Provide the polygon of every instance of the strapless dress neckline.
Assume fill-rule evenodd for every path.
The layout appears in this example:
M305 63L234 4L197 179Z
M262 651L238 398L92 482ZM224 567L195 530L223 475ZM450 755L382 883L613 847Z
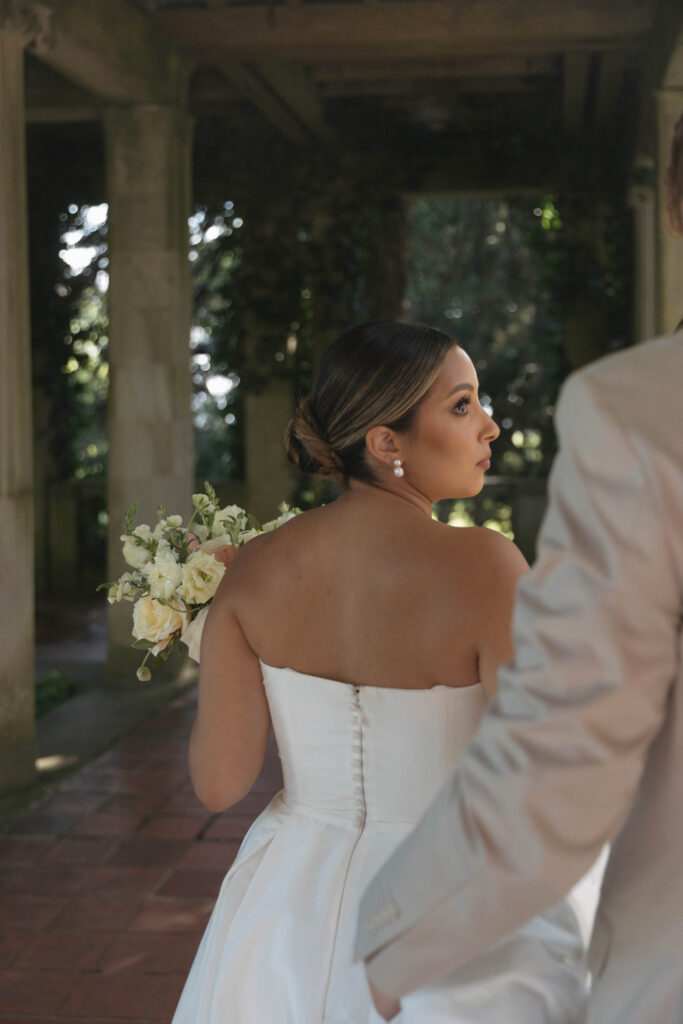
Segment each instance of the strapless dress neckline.
M396 687L354 683L312 673L307 673L289 666L274 666L259 657L259 662L262 668L272 672L281 672L288 673L308 679L314 679L324 683L328 683L338 686L350 687L356 690L375 690L411 694L444 691L467 692L478 693L483 689L481 681L464 685L436 684L430 687Z

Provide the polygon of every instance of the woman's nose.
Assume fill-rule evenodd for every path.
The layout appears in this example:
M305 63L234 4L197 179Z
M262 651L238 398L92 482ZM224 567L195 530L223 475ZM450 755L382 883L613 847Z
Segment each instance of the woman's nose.
M494 440L500 435L500 429L491 416L485 412L486 420L483 431L483 437L488 443Z

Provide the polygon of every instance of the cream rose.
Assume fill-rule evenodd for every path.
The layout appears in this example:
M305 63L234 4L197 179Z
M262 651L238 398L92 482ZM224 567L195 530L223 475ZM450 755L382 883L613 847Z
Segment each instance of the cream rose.
M156 645L150 650L154 656L166 648L174 633L184 629L187 624L187 615L176 608L163 604L154 598L147 596L141 598L135 603L133 611L133 634L136 639L144 639L152 642Z
M180 590L184 599L193 604L203 604L212 599L225 571L225 566L210 554L202 550L196 550L181 568L181 585Z

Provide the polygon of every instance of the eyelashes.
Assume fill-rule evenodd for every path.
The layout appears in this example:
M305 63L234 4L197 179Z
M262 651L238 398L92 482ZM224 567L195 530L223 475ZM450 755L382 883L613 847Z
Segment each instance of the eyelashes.
M471 399L468 397L459 400L454 407L454 411L456 415L462 416L466 415L468 410L467 407L471 404ZM462 406L465 409L461 409Z

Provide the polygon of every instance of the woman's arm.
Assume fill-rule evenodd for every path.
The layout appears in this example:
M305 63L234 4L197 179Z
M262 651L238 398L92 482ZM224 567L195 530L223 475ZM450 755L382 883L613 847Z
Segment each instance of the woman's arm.
M212 811L221 811L239 801L249 791L260 771L263 762L271 721L258 658L247 642L234 607L234 588L229 577L233 568L221 582L209 609L201 641L198 713L190 738L189 759L190 774L196 795Z

